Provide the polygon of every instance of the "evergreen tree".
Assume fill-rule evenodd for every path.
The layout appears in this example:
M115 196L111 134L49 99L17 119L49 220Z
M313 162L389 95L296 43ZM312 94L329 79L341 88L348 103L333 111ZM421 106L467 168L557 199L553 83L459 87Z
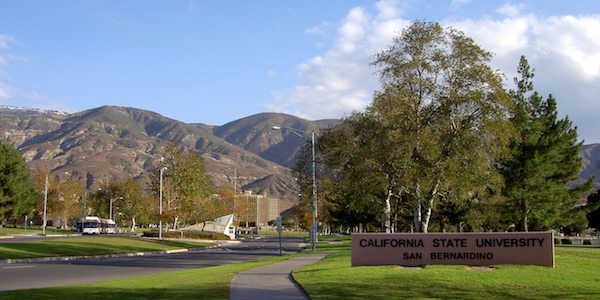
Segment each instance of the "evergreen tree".
M0 140L0 229L9 220L15 221L25 216L31 216L34 209L36 192L35 194L34 184L21 153L9 142L5 140Z
M534 90L532 81L534 74L525 57L522 56L519 63L518 72L522 78L515 78L516 90L510 92L513 100L515 109L512 121L518 132L516 140L511 144L512 158L502 165L505 179L505 194L508 199L508 209L514 213L513 219L521 230L540 229L559 227L567 222L566 217L578 200L582 197L582 193L591 187L591 180L585 184L574 188L569 188L566 184L577 178L581 167L579 152L582 142L577 142L577 130L568 118L559 119L557 113L557 106L556 99L550 94L545 100Z

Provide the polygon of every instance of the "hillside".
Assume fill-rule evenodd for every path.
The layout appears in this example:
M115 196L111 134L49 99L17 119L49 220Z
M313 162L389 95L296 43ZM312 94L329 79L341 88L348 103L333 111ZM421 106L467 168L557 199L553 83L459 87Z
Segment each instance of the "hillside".
M252 182L268 176L276 175L282 181L293 182L290 170L286 167L262 157L213 134L219 128L203 124L188 124L164 117L156 113L132 108L106 106L67 115L51 112L17 109L0 109L0 136L11 140L23 154L32 169L48 168L59 177L73 176L85 181L87 188L92 190L114 178L124 178L130 176L143 180L154 170L165 146L170 142L174 142L189 150L194 150L203 155L207 171L217 185L222 186L232 185L234 168L237 172L239 184L251 186ZM266 187L263 183L257 191L265 190L276 195L293 194L294 186L280 187ZM290 162L294 158L284 158Z
M298 152L304 142L308 141L309 137L311 131L335 125L339 121L335 120L324 120L313 122L302 119L291 115L271 113L263 113L236 120L213 129L213 133L231 143L239 146L250 152L255 153L267 160L272 161L286 167L291 168L295 165ZM278 126L280 130L274 130L273 126Z
M583 180L587 179L593 176L595 176L596 188L600 188L600 144L592 144L590 145L584 145L581 150L580 154L582 158L582 170L579 177Z

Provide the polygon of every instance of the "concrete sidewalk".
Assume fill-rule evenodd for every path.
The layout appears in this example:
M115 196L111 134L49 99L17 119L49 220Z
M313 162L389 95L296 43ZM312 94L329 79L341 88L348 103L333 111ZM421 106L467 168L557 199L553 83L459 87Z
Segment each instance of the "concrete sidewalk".
M315 253L303 255L278 263L240 273L231 281L230 296L230 300L261 299L309 299L304 291L296 284L291 275L292 271L298 268L318 262L330 253Z

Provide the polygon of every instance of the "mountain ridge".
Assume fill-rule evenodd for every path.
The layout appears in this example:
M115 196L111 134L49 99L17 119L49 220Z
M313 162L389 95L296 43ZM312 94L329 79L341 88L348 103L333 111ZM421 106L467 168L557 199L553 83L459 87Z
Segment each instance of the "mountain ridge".
M289 147L299 148L302 142L285 132L274 131L270 128L278 123L305 128L318 128L309 121L285 114L271 113L259 114L217 126L195 123L190 124L166 117L151 111L128 107L114 106L103 106L69 114L43 110L0 106L0 137L9 139L20 150L31 169L50 169L52 173L60 178L72 176L85 182L87 188L93 190L115 178L133 177L145 181L157 164L163 149L170 142L178 143L183 149L196 151L204 157L207 172L218 187L233 185L233 174L237 173L236 182L256 192L267 192L275 196L288 196L296 194L290 167L296 152L292 151L277 154L277 158L267 150L284 142ZM245 125L244 121L261 119L260 125ZM253 182L270 176L275 179ZM327 120L316 122L336 123ZM284 166L278 162L288 162Z

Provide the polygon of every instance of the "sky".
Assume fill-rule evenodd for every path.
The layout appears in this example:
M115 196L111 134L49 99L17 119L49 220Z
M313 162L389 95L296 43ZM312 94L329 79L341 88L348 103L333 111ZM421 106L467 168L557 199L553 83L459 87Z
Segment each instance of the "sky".
M150 1L68 1L0 0L0 104L74 112L106 105L115 105L147 109L184 122L219 125L260 112L283 112L311 120L345 117L368 106L378 86L376 70L370 65L374 54L387 48L393 39L413 20L435 21L463 31L482 47L494 54L491 65L505 74L506 88L512 88L519 57L524 54L535 69L534 87L543 95L553 94L557 99L559 114L572 120L585 144L600 143L600 5L594 0L584 1L384 0L376 1L326 0L202 1L198 0Z

